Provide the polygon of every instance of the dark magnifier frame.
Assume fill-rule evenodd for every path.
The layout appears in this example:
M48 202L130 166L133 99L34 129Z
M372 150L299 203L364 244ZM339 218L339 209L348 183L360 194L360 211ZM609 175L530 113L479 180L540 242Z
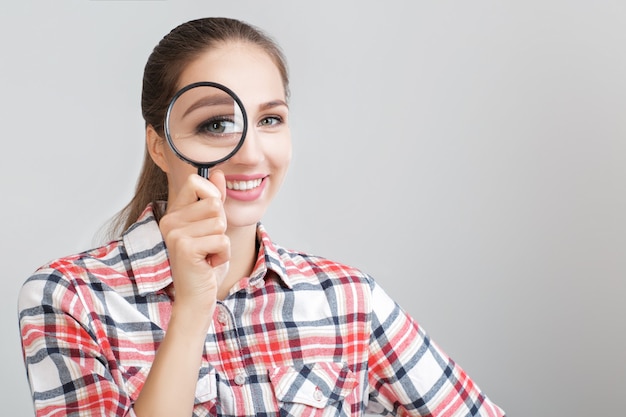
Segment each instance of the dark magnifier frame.
M210 169L219 164L229 159L240 149L244 142L246 136L248 124L246 111L241 100L232 90L221 84L207 81L203 81L190 84L179 90L172 98L168 106L164 122L164 133L169 146L176 155L182 160L190 164L198 169L198 175L208 178ZM225 156L215 161L198 161L188 158L177 149L173 142L170 131L170 115L173 107L179 97L187 91L197 87L212 87L221 90L231 96L239 107L241 111L243 120L243 126L240 140L233 150Z

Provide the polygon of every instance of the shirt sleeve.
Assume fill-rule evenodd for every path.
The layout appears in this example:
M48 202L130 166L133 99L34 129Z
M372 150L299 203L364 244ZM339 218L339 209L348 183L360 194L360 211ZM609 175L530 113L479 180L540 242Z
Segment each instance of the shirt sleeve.
M39 271L26 281L20 292L18 303L19 319L24 359L34 405L36 416L132 416L132 404L128 395L123 391L120 373L103 352L106 348L106 338L90 327L91 314L84 306L81 294L71 280L57 270L50 269Z
M442 417L467 416L499 417L504 416L504 412L487 398L465 372L435 344L418 324L395 303L376 283L372 280L372 331L369 362L369 395L368 412L385 415Z

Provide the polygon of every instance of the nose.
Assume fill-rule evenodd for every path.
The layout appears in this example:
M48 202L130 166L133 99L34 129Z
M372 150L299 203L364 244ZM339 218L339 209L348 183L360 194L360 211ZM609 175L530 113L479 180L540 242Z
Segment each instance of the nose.
M244 165L253 165L257 164L263 160L264 156L261 144L259 140L258 132L255 130L254 126L249 126L242 146L231 159L231 162Z

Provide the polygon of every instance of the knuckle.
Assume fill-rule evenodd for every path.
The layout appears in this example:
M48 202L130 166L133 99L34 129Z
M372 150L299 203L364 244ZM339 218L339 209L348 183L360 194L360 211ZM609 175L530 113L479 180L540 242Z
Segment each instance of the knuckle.
M214 235L207 236L204 241L206 246L205 247L210 254L216 254L223 253L230 250L230 240L225 235L221 234L212 234Z
M175 245L176 246L180 246L184 244L185 239L186 235L179 229L171 229L167 234L165 238L166 242L171 246Z
M181 254L187 254L189 251L189 247L188 249L189 243L184 240L177 240L171 249L174 251L172 252L180 255Z
M216 198L207 198L205 200L209 210L214 213L219 212L220 212L222 208L222 201Z
M214 219L215 225L216 230L220 233L224 233L225 232L227 228L227 224L226 219L220 216L221 217L217 217Z
M230 247L230 241L229 237L223 234L222 234L218 236L218 241L217 243L220 248L225 249L229 249Z
M166 214L160 219L159 224L160 228L163 232L165 235L170 229L171 231L171 216L170 214Z

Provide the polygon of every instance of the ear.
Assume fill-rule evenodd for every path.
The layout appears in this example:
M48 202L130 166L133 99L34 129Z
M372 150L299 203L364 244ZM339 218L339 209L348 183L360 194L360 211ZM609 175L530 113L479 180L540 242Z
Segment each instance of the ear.
M168 165L166 155L165 153L166 151L165 147L167 146L165 139L160 136L150 124L146 129L146 143L147 149L152 159L159 168L166 173L168 172Z

